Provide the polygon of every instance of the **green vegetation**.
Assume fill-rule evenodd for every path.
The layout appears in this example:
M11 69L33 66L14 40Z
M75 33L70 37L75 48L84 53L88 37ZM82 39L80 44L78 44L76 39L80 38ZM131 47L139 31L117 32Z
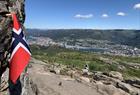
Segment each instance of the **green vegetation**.
M56 46L45 47L41 46L32 45L31 48L33 57L39 59L43 61L51 64L52 63L57 63L66 65L70 65L81 69L83 68L85 64L89 64L90 70L93 71L102 71L106 72L113 71L118 71L122 73L126 77L139 77L140 79L140 69L136 69L130 68L127 65L128 62L133 64L140 63L140 58L138 57L126 57L122 56L104 55L99 54L84 52L76 51L63 48ZM120 70L119 65L125 67L124 69ZM110 61L102 60L105 59L109 60Z
M140 63L140 57L131 57L133 56L129 57L125 56L127 57L121 56L117 56L107 55L103 55L103 56L111 59L114 60L122 62L129 62L136 63Z

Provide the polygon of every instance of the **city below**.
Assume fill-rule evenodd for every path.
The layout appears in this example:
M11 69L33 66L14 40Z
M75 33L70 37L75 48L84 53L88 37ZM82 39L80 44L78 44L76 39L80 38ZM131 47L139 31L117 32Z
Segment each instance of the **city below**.
M28 40L29 44L32 45L34 44L48 47L49 46L55 45L69 49L78 50L88 52L94 52L104 54L116 55L129 56L140 56L140 49L136 47L128 46L127 45L115 44L106 40L99 40L85 39L81 39L71 40L67 39L66 41L61 41L57 42L50 38L46 37L30 37Z

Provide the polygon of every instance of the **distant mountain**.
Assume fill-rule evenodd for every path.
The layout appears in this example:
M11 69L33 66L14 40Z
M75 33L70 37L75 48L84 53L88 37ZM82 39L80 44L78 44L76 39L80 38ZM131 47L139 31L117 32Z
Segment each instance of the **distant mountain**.
M32 29L27 29L28 33L29 36L33 36L38 37L42 36L45 37L49 37L54 40L56 41L60 41L66 39L86 39L103 40L107 40L114 43L118 44L122 44L131 46L138 47L140 48L140 30L123 30L119 29L109 30L100 30L84 29L64 29L48 30Z

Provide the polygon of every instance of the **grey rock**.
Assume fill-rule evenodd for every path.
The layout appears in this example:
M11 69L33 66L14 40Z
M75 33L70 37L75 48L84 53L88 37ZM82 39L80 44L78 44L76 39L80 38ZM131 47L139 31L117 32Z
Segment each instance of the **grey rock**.
M130 79L124 80L124 82L129 84L135 87L140 89L140 79L138 78L133 78L135 79Z
M99 82L96 83L97 89L98 91L104 95L130 95L130 94L120 89L119 89L112 85L106 85L99 81Z
M115 71L111 71L110 73L109 71L109 76L117 79L123 80L123 77L121 73Z
M134 88L130 85L122 82L118 82L117 85L118 88L120 88L126 92L130 93L132 95L140 95L140 93L139 89Z

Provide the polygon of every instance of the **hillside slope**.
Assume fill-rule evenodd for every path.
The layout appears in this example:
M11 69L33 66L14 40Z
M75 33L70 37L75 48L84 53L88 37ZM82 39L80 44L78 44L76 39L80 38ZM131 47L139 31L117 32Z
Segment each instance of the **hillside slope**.
M62 41L69 40L74 39L72 40L80 39L84 39L101 40L106 40L114 43L117 44L129 45L130 46L139 47L140 49L140 30L100 30L84 29L65 29L47 30L31 29L27 29L28 33L29 36L42 37L48 37L56 41Z

